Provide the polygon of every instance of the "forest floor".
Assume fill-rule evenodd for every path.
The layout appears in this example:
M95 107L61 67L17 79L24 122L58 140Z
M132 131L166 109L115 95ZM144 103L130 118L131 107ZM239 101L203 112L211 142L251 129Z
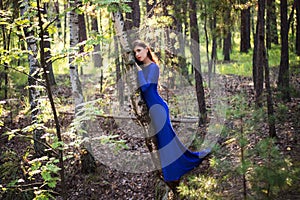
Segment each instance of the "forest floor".
M103 199L121 200L130 199L134 200L151 199L160 196L158 199L168 198L162 197L163 193L168 190L166 185L159 179L156 172L133 173L120 171L106 165L102 164L100 160L96 160L97 164L96 172L90 174L86 174L81 171L81 164L79 158L75 157L67 162L67 166L65 171L67 187L66 192L69 200L99 200ZM284 156L289 156L294 166L300 167L300 136L299 132L300 128L300 91L300 81L299 72L292 73L291 85L292 83L295 92L291 102L286 103L287 111L284 121L276 125L276 129L278 137L278 145ZM254 93L250 78L233 75L223 75L219 77L221 82L225 84L226 92L227 97L242 93L246 93L249 104L254 102ZM120 130L113 119L103 118L99 117L96 122L99 126L93 126L109 133L118 134L120 139L126 140L131 150L146 152L147 148L143 139L132 139ZM242 199L242 183L235 180L219 188L220 199ZM205 175L217 176L210 167L209 159L215 155L211 154L200 166L183 177L181 182L187 182L189 175ZM296 178L293 186L282 191L275 199L300 199L300 179ZM16 138L1 144L0 149L2 150L10 148L22 155L30 143ZM11 128L19 128L25 125L29 122L28 116L16 116L10 125ZM54 89L56 97L71 98L71 92L70 87L60 86ZM233 156L238 157L239 151L235 142L222 146L226 152L230 152L231 155L223 159L229 159ZM61 126L66 129L72 122L74 116L67 114L60 114ZM278 98L274 98L275 104L275 111L281 101ZM266 124L261 124L266 135L268 131ZM223 142L227 139L223 137ZM168 195L172 196L171 191ZM202 127L204 132L205 127ZM231 124L229 122L224 124Z

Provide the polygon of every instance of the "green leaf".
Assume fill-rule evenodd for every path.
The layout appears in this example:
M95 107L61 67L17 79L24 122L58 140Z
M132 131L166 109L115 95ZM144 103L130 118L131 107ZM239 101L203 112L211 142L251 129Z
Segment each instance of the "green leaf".
M54 188L55 188L55 187L57 183L56 181L50 181L47 183L49 187Z
M46 165L46 169L54 173L56 173L62 168L60 168L57 166L51 163Z
M42 178L46 181L48 181L52 179L51 174L49 171L44 170L41 172Z
M16 136L14 135L16 134L12 133L8 135L8 139L9 141L14 137Z

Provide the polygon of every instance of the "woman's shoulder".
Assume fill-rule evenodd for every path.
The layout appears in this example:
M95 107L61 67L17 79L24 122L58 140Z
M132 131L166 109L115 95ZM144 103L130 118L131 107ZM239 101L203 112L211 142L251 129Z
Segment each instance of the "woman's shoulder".
M159 68L158 64L154 62L152 62L149 66L149 67L154 68Z

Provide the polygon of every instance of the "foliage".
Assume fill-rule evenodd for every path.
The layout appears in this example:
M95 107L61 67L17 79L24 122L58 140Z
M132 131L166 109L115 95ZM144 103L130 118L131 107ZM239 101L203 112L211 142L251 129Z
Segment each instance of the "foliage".
M283 156L278 148L275 143L274 139L270 138L266 138L258 142L255 149L253 151L255 155L259 154L259 162L253 164L253 173L251 177L251 181L253 189L258 197L263 198L271 197L277 194L287 187L292 185L295 171L294 170L291 162L288 156Z
M263 122L266 118L265 113L265 108L259 109L254 109L252 105L248 103L244 95L236 95L229 98L231 107L227 114L227 119L232 126L223 131L223 137L227 138L221 146L217 146L214 150L213 156L210 160L210 166L213 171L208 174L188 177L188 181L181 184L178 188L180 195L188 199L217 199L222 198L245 199L249 198L258 199L275 198L281 192L292 186L297 179L298 168L291 161L290 156L284 156L282 151L276 144L276 140L267 136L267 131L261 131ZM231 185L235 185L234 191L240 191L233 196L228 197L221 193L222 189L228 187L233 189ZM285 106L279 106L281 110L287 111Z
M215 193L217 186L217 180L214 178L210 176L201 175L197 177L190 177L187 183L181 183L178 188L178 193L179 191L181 198L186 198L192 200L196 200L203 199L212 200L217 199L218 196L216 192Z

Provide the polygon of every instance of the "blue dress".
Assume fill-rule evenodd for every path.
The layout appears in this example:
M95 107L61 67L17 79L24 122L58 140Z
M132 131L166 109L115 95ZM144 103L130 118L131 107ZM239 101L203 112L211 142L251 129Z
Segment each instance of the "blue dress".
M169 109L167 103L162 99L158 93L157 89L159 74L159 67L154 62L146 67L142 71L138 71L138 85L141 91L141 95L145 102L149 111L150 116L152 125L155 131L155 135L157 139L157 142L160 160L163 176L165 181L174 181L179 180L181 176L198 166L209 153L210 153L211 149L206 149L200 152L192 152L185 147L181 142L177 136L174 130L170 121L169 113Z

